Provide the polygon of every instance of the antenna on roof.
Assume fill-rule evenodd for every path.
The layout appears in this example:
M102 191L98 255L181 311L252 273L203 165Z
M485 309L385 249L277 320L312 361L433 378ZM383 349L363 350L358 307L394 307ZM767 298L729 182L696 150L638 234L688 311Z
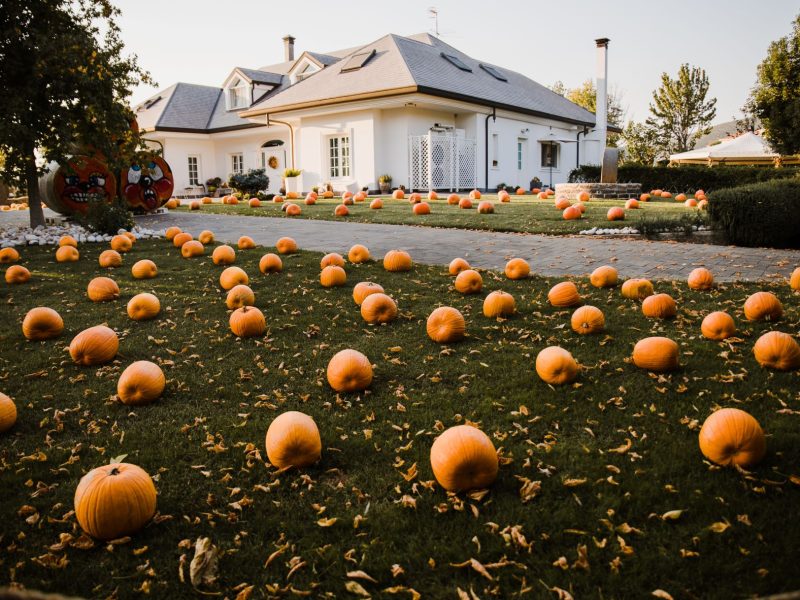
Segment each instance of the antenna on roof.
M438 19L438 9L435 7L428 7L429 18L434 20L434 33L437 37L439 36Z

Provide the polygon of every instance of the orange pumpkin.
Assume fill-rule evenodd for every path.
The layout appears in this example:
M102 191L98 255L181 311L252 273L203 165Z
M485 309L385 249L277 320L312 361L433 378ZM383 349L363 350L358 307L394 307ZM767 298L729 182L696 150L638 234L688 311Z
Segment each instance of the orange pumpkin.
M80 479L74 498L74 507L76 519L81 528L92 537L102 540L112 540L128 536L142 529L156 513L156 489L150 476L138 466L126 463L113 463L92 470Z
M555 209L563 211L570 207L571 207L571 202L565 197L559 197L555 202Z
M57 337L62 333L64 326L63 320L58 312L48 307L36 307L27 312L22 323L22 331L25 338L34 341L45 340Z
M694 208L698 206L698 201L693 198L688 198L684 203L685 206L689 208Z
M464 338L466 326L464 317L457 309L445 306L437 308L429 315L426 325L426 330L429 337L434 341L440 343L450 343L459 341Z
M232 310L246 306L252 306L255 302L255 297L251 288L246 285L238 284L229 290L226 299L226 304L227 308Z
M284 197L279 194L273 197L273 203L277 203L279 204L284 202Z
M196 240L190 240L181 246L181 255L185 258L192 258L202 256L204 255L205 248L204 248L203 244Z
M509 193L505 190L500 190L498 193L498 200L502 203L509 203L511 202L511 198Z
M168 241L172 241L176 235L182 232L181 227L173 226L166 229L165 234L165 239Z
M297 199L300 197L298 192L290 191L291 192L287 192L286 197L288 199ZM331 192L325 192L324 197L333 197L333 193ZM330 196L327 195L330 194Z
M305 204L310 206L311 205L315 205L317 200L317 196L316 195L312 195L312 193L309 193L306 197L304 201Z
M431 190L428 194L427 196L428 200L438 200L438 195L435 191Z
M495 448L490 439L484 432L470 425L459 425L446 429L432 444L430 455L431 468L437 481L446 491L455 492L486 488L495 481L499 468L499 462Z
M590 195L587 191L583 191L578 194L577 199L582 202L588 202L590 199Z
M570 383L576 378L579 370L578 364L567 350L557 346L551 346L540 351L536 358L535 365L536 371L540 378L547 383L553 385L560 385Z
M411 193L409 197L409 202L413 204L420 203L422 202L422 198L421 194L417 193Z
M361 202L365 201L368 197L368 194L364 191L358 191L353 197L354 201L357 202Z
M625 220L625 214L624 210L620 207L613 207L608 210L607 215L607 219L610 221Z
M426 202L420 202L413 205L412 210L414 215L426 215L430 214L431 210L430 209L430 205Z
M112 239L110 243L111 249L119 252L123 253L127 252L131 250L133 245L131 241L127 236L123 235L115 235Z
M650 194L644 193L642 194L641 194L639 199L641 203L642 202L648 202L650 199Z
M79 259L79 254L78 250L74 247L70 246L63 246L58 248L55 255L56 261L60 263L67 262L77 262Z
M756 359L761 366L780 371L791 371L800 369L800 346L791 335L776 331L770 331L759 337L754 346L753 351Z
M686 201L687 197L685 194L681 193L680 193L675 196L675 201L679 202L683 202Z
M495 318L499 317L506 318L512 315L516 312L515 300L511 294L499 290L489 293L483 302L483 315L489 318Z
M384 257L383 261L384 269L391 272L401 272L410 271L412 267L412 260L410 256L407 252L400 250L390 250Z
M551 305L555 307L570 307L581 303L581 299L577 287L573 282L561 282L552 287L548 293L548 299Z
M0 392L0 434L7 432L13 427L17 420L17 409L15 404L11 398Z
M357 244L350 248L348 255L348 259L351 263L356 264L367 262L370 258L370 254L368 249L365 245Z
M297 216L301 214L302 210L300 206L293 203L287 205L285 212L287 216Z
M581 209L577 206L570 206L563 210L562 217L565 220L573 220L580 219L582 215Z
M708 201L705 199L700 199L697 204L697 208L701 210L704 210L708 208Z
M717 311L709 314L704 318L701 324L701 331L704 337L713 340L723 340L736 334L736 328L734 320L728 313L721 311Z
M459 208L464 209L472 209L473 205L471 199L467 198L461 198L459 201Z
M450 275L455 276L465 270L471 269L471 268L468 262L462 258L455 258L450 262L448 267L448 271Z
M796 291L800 291L800 267L797 267L792 273L790 277L790 288Z
M616 269L610 266L605 265L596 268L590 276L590 281L593 286L599 288L604 288L613 287L617 284L618 278L618 273Z
M99 256L98 260L100 267L105 268L114 268L122 266L122 259L121 255L117 252L113 250L105 250Z
M276 243L276 248L279 254L290 254L294 253L298 251L298 246L296 242L293 238L287 237L281 237Z
M166 202L165 207L170 210L174 210L174 209L178 208L179 204L180 204L178 200L174 198L172 198Z
M744 312L747 319L751 321L758 321L763 320L772 321L780 319L783 313L782 304L775 295L770 292L756 292L747 299L744 305Z
M266 322L263 313L257 308L253 306L242 306L231 313L229 320L229 326L234 335L243 338L263 335L266 330Z
M249 278L245 271L238 267L228 267L221 273L219 281L222 288L227 291L239 284L243 284L245 285L249 284Z
M473 189L469 194L469 199L474 200L480 200L481 198L481 193L478 189Z
M478 214L490 214L494 213L494 206L491 202L487 201L481 201L478 205Z
M77 240L73 237L69 235L64 235L59 239L58 246L60 247L67 246L71 246L77 248L78 244Z
M397 305L391 297L383 293L373 293L366 296L361 304L361 313L362 317L367 323L374 324L379 324L388 323L394 320L397 316L398 312Z
M527 278L530 274L530 266L526 260L519 258L515 258L508 261L504 270L506 277L512 280L517 280Z
M19 260L20 256L17 250L11 247L0 249L0 264L8 264L17 262Z
M193 236L186 232L180 232L172 238L172 242L174 247L179 248L183 246L187 242L193 240Z
M353 203L353 195L350 191L346 191L341 195L344 204L352 205Z
M203 197L201 201L202 204L207 205L211 204L213 203L213 199L209 197ZM226 196L223 200L223 203L227 203L224 201L228 198Z
M247 236L241 236L237 242L237 246L240 250L249 249L255 248L255 242L251 237Z
M340 254L336 253L329 253L322 258L320 262L320 269L323 269L328 266L334 266L345 267L345 260Z
M714 283L714 278L712 273L708 269L700 267L695 269L689 274L688 281L688 285L691 289L698 290L707 290L712 288Z
M665 337L649 337L641 340L636 343L633 351L633 362L637 367L651 371L658 372L665 372L678 368L679 362L679 351L677 343L670 339Z
M127 311L128 315L131 319L136 321L154 319L160 312L160 301L156 296L150 293L140 293L131 298L127 306Z
M644 315L649 318L672 318L676 316L677 312L677 305L674 299L666 293L660 293L646 297L642 304L642 311Z
M75 363L84 366L91 366L103 364L112 361L118 352L119 341L116 333L107 326L99 325L83 330L74 337L69 346L69 353Z
M625 209L628 210L635 209L639 209L639 204L638 200L634 199L630 199L626 201L625 205Z
M166 381L162 369L154 363L149 361L136 361L127 367L120 376L117 386L117 395L123 404L136 406L149 404L156 400L162 395Z
M338 392L348 392L363 391L371 384L373 377L373 371L371 363L365 355L353 349L344 349L334 355L329 362L327 368L327 379L331 387Z
M762 428L756 419L745 411L735 408L723 408L711 414L704 422L699 434L699 444L702 454L711 461L722 466L731 466L750 467L761 461L766 453L766 441Z
M215 238L214 233L209 230L203 230L198 236L198 241L204 245L209 245L215 242Z
M662 191L660 195L663 198L667 198L667 199L672 197L672 195L670 192L666 191Z
M349 210L346 205L342 204L340 204L335 208L334 215L338 217L344 217L349 215Z
M461 197L457 194L454 193L449 195L447 199L448 205L457 205L459 202L460 198Z
M384 288L378 284L370 282L360 282L354 287L353 294L353 298L356 304L360 306L369 295L384 292Z
M291 467L301 468L311 466L320 460L322 445L318 428L312 417L298 411L287 411L275 418L271 423L267 431L265 443L268 460L271 464L280 469Z
M323 287L339 287L346 284L347 276L345 271L342 267L335 265L328 265L320 272L320 282Z
M200 202L195 200L190 202L190 210L194 211L196 210L200 210L201 206Z
M96 277L90 281L87 287L87 294L90 300L94 302L101 302L113 300L119 297L120 293L119 287L115 281L107 277Z
M467 269L458 274L455 280L455 289L459 292L465 294L472 294L481 292L483 280L480 274L476 271L472 269Z
M261 201L257 198L251 198L248 202L248 206L251 208L257 208L261 206Z
M132 276L136 279L148 279L157 277L158 270L156 265L152 260L146 259L137 261L133 266L131 270Z
M268 253L263 255L259 262L259 269L263 274L278 273L282 271L282 259L276 254L272 253Z
M6 270L5 277L5 282L12 285L15 284L20 284L28 282L30 279L31 275L28 269L20 265L12 265Z
M603 332L605 323L603 312L597 307L587 305L579 308L574 312L571 318L571 327L576 333L583 334L591 334Z
M231 205L238 205L239 201L239 200L235 195L232 195L228 196L228 204Z
M371 210L372 209L382 209L383 207L383 203L382 199L378 198L377 198L373 200L372 200L369 206Z
M621 289L621 293L624 298L631 299L642 300L654 293L653 283L646 279L632 278L624 282Z
M217 247L216 247L212 253L212 260L215 265L229 265L234 263L236 259L236 252L230 245L222 245Z

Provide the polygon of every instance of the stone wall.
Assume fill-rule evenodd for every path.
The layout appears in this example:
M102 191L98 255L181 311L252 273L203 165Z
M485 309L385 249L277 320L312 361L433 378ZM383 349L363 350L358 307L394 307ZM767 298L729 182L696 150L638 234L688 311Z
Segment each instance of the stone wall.
M588 192L591 198L609 199L639 197L641 193L641 184L635 183L565 183L555 185L556 197L565 197L571 200L576 200L578 195L582 192Z

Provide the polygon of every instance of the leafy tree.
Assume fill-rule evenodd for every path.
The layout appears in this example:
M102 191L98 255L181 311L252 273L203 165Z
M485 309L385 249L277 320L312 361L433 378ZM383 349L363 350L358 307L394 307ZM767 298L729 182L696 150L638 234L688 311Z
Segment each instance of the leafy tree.
M765 137L778 153L788 155L800 153L800 65L800 15L795 19L792 34L771 43L766 56L757 69L757 80L745 109L760 120L765 128Z
M596 96L597 92L595 84L593 80L587 79L579 86L575 88L567 88L561 81L557 81L549 88L553 91L565 97L572 102L584 108L593 113L596 113ZM608 123L622 128L626 111L622 103L622 94L614 89L610 89L608 95ZM617 134L611 133L608 137L607 144L614 146L619 137Z
M693 149L698 139L710 131L710 124L716 115L716 98L706 99L709 87L709 81L704 69L683 64L679 69L677 78L673 79L666 73L662 73L660 87L653 92L653 101L650 105L651 116L646 120L646 124L657 132L667 153L683 152Z
M120 11L106 0L4 0L0 18L0 72L3 78L0 87L0 151L4 152L6 159L0 178L28 189L31 227L44 223L38 184L44 165L36 160L38 151L45 162L60 161L77 151L96 153L109 158L109 165L116 174L124 159L133 155L140 142L138 133L131 130L133 114L126 104L133 88L141 82L153 84L148 74L138 67L136 56L122 57L123 46L116 21Z
M658 132L646 123L638 123L630 121L625 128L621 136L624 143L623 162L639 164L651 166L658 160L666 159L666 154L659 140Z

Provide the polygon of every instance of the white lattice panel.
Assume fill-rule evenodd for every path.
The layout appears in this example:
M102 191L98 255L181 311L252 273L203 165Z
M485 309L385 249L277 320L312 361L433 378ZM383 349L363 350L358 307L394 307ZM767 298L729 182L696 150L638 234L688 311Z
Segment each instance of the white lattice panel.
M452 134L435 132L422 136L409 136L409 185L411 190L420 190L447 189L451 190L472 189L476 184L476 148L474 140L458 137Z

